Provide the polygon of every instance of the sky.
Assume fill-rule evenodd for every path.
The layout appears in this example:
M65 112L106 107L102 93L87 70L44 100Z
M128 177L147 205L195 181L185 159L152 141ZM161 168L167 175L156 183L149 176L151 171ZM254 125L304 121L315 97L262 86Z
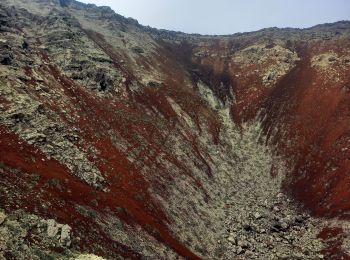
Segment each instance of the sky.
M185 32L189 33L212 34L232 34L238 32L248 32L270 27L278 27L282 28L286 27L303 28L310 27L319 24L333 22L341 20L350 20L350 0L78 0L85 3L93 3L99 6L109 6L119 14L136 19L143 25L148 25L160 29L165 29Z

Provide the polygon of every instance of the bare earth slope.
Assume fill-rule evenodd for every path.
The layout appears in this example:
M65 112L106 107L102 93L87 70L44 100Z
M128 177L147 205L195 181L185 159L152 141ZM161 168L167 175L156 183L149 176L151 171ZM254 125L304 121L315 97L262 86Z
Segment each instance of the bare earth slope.
M200 36L157 30L139 25L136 21L115 14L111 9L67 0L3 0L0 7L0 259L325 259L348 259L350 252L349 232L350 188L350 22L342 22L317 26L309 29L267 29L256 32L226 36Z

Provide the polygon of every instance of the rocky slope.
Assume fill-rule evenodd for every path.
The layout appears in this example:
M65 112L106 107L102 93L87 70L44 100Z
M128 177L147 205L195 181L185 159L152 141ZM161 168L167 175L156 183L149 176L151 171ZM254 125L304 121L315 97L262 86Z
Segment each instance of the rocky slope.
M350 251L349 229L350 109L350 22L342 22L317 26L309 29L267 29L256 32L223 36L189 35L144 27L135 21L116 14L109 8L82 4L72 0L3 0L0 7L0 258L8 259L348 259Z

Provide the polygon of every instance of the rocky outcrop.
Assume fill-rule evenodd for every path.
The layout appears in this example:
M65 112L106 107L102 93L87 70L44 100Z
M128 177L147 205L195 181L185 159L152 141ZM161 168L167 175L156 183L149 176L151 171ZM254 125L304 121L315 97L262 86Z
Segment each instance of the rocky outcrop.
M240 64L240 66L246 69L253 65L258 64L258 72L260 66L263 68L261 72L263 75L262 81L263 85L267 86L272 85L276 83L278 79L287 74L295 65L296 61L300 60L296 52L291 51L288 49L278 45L271 44L269 45L256 45L250 46L246 48L235 53L232 59L234 62Z
M70 226L57 223L55 220L51 219L47 220L31 214L28 214L20 210L15 211L8 215L1 210L0 211L0 232L1 236L0 241L0 257L7 259L40 259L44 258L55 259L75 259L84 260L103 259L103 258L90 254L83 254L78 252L77 248L80 238L72 236L71 230Z
M76 1L40 0L4 0L0 5L0 198L4 212L0 211L0 256L21 259L23 251L31 259L51 258L66 259L230 259L314 259L347 257L349 245L346 235L349 230L347 201L343 199L350 190L347 185L349 130L348 89L350 24L345 22L317 26L305 30L272 28L250 33L221 36L190 35L143 27L137 21L117 15L109 8L83 4Z

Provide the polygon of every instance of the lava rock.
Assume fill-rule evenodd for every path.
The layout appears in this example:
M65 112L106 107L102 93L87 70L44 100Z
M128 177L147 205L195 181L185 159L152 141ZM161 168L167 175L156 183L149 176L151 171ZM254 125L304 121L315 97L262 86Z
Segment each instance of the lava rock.
M141 47L137 46L136 46L132 48L132 51L136 53L140 54L144 53L144 51Z
M154 88L158 88L162 86L162 83L154 81L149 81L147 84L147 86Z
M245 231L249 232L253 231L253 227L251 225L247 224L246 223L243 227Z
M3 65L7 65L5 66L11 65L12 61L11 57L7 56L3 57L3 58L0 63Z
M270 230L273 232L277 232L277 233L282 231L283 229L282 225L280 225L282 224L278 222L274 222L272 225Z
M299 224L303 224L304 222L304 220L302 216L299 216L295 217L295 223Z
M28 49L29 48L29 44L27 40L24 40L22 44L22 48L24 49Z

